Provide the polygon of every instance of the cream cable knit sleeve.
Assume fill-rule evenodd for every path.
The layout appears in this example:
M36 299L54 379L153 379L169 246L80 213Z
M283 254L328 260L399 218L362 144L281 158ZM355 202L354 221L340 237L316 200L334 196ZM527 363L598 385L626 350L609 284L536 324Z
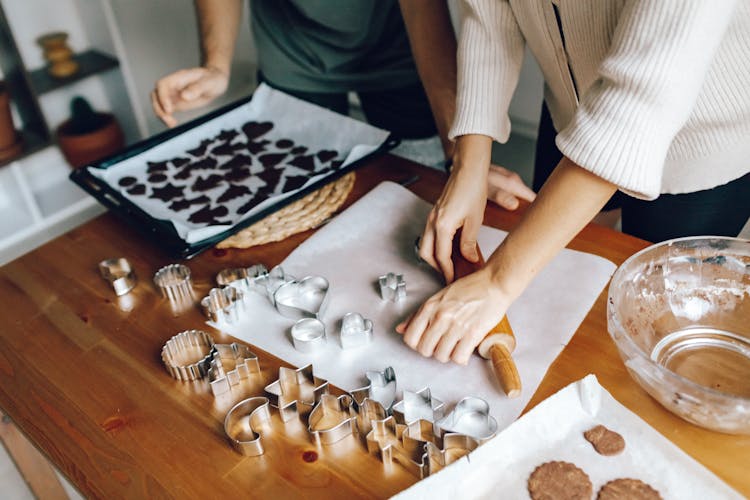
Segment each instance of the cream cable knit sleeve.
M571 160L635 196L648 199L656 198L660 193L663 168L670 144L691 113L709 67L733 13L735 2L727 0L631 0L625 7L619 19L609 52L599 69L599 78L582 97L572 121L557 137L558 148Z
M458 71L456 116L450 134L452 140L456 135L477 134L488 135L501 142L506 142L510 133L509 105L520 74L524 48L524 40L507 0L472 0L462 3L461 23L457 62Z

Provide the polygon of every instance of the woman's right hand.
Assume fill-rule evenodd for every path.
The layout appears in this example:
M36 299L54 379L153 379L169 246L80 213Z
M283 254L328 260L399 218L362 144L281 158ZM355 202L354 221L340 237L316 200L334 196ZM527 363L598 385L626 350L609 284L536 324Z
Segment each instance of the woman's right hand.
M453 239L458 229L462 229L461 238L461 254L474 263L478 260L476 241L479 229L482 223L487 198L488 174L490 163L492 138L481 135L465 135L457 138L454 154L453 169L440 197L429 214L421 240L419 253L421 258L443 274L447 283L451 283L455 277L451 257Z
M205 66L180 70L166 76L157 81L154 89L151 93L151 100L153 108L158 117L170 128L175 126L177 122L173 116L173 112L193 109L207 104L224 93L228 87L229 73L214 66Z

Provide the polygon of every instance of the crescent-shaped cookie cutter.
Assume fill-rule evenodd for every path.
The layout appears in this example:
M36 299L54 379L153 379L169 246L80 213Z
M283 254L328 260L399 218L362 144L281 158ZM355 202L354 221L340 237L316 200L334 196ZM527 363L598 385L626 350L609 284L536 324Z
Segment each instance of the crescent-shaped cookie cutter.
M318 402L308 417L308 431L317 445L330 445L357 433L357 415L353 399L350 395L346 394L337 397L330 394L323 394Z
M192 381L200 379L207 375L214 342L209 334L200 330L187 330L177 334L168 340L163 347L161 354L162 360L167 370L173 378L184 381Z
M101 275L104 280L108 281L114 290L117 296L124 295L133 289L137 282L135 274L129 262L126 258L113 258L101 261L98 266Z
M211 353L211 357L207 374L212 393L216 397L231 391L232 387L238 385L244 380L251 376L260 374L260 365L257 357L246 345L235 343L230 344L215 344Z
M224 423L224 430L234 450L245 456L258 456L263 454L265 450L262 445L261 436L258 429L266 425L271 417L268 398L263 397L252 397L239 402L228 411Z

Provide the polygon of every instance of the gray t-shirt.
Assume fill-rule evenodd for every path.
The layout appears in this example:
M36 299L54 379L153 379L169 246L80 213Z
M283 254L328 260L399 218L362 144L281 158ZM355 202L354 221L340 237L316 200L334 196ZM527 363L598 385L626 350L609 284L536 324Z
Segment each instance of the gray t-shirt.
M397 0L250 0L252 30L258 50L260 70L270 83L293 90L309 92L332 92L384 90L411 85L419 81L411 53L408 39Z

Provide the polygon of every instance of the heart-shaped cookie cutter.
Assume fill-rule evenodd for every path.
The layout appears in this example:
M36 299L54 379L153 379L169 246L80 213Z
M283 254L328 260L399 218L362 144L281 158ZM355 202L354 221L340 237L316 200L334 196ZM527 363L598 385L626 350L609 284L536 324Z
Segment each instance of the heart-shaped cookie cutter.
M328 382L315 376L313 372L313 366L310 364L303 367L295 369L280 367L279 372L279 379L266 386L264 390L272 405L277 408L283 421L287 422L301 414L308 414L320 399L322 395L329 392Z
M340 333L340 342L342 349L347 349L359 347L371 343L373 336L373 324L371 320L365 318L360 314L356 312L351 312L344 315L341 326Z
M114 290L117 296L124 295L133 289L137 282L135 274L128 260L124 258L113 258L101 261L98 266L101 275L104 280L108 281Z
M210 290L208 295L201 300L200 304L205 315L212 321L216 323L232 323L237 321L241 312L245 309L244 294L240 289L230 286L220 288L214 288Z
M274 293L274 301L277 311L284 316L292 319L313 318L319 319L325 311L329 287L329 282L322 276L309 276L297 281L290 281L281 285Z
M403 275L390 272L382 276L380 276L378 282L380 291L381 299L396 302L400 302L406 298L406 283L404 280Z
M434 422L443 417L445 405L442 401L432 396L429 388L426 387L416 392L404 390L402 399L393 405L392 413L397 423L407 425L417 420L422 419Z
M329 394L323 394L318 402L308 417L308 431L313 438L317 445L327 445L335 443L349 436L357 434L357 417L352 396L345 394L337 397Z
M490 414L490 408L488 403L483 399L476 397L466 397L459 401L451 412L436 422L436 426L444 433L453 433L465 435L475 439L481 443L493 437L497 431L497 422Z
M208 333L200 330L186 330L175 335L166 342L162 349L161 358L169 374L176 379L184 381L192 381L203 378L207 374L214 341Z
M212 393L216 397L231 391L231 387L238 385L244 380L251 376L260 374L260 368L257 356L246 345L235 343L230 344L215 344L211 353L211 357L207 374Z
M224 430L233 448L239 453L246 456L258 456L264 453L260 434L257 430L266 425L271 417L268 398L262 397L252 397L239 402L228 411L224 423Z
M301 352L310 354L318 351L324 347L326 343L325 326L323 322L316 318L302 318L295 323L291 328L291 335L293 344L295 349Z

